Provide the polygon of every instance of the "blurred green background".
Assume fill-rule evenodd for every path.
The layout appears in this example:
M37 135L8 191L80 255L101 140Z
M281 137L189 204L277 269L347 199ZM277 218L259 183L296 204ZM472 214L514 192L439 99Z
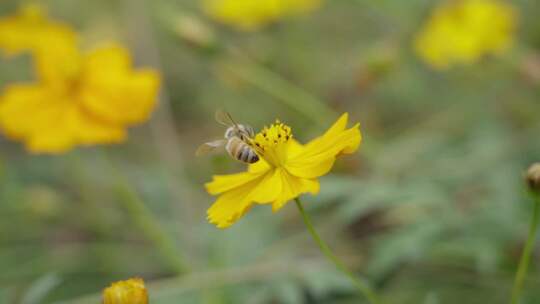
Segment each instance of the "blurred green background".
M223 155L195 159L194 151L201 143L220 136L224 129L212 119L216 108L226 109L238 120L260 128L278 118L292 126L296 137L305 142L324 131L342 112L349 112L353 121L361 121L364 141L359 153L339 160L332 174L321 179L321 195L303 198L318 230L349 266L372 282L386 303L437 304L507 303L515 270L526 235L532 207L522 176L529 163L540 160L540 2L531 0L509 1L520 11L520 22L514 47L503 56L486 58L475 65L455 67L447 71L434 71L417 58L411 47L414 36L438 1L418 0L329 0L316 12L283 20L255 32L240 32L214 22L204 15L197 0L156 1L146 0L105 1L42 0L53 17L73 25L82 35L84 48L101 41L118 40L130 47L138 66L154 66L162 72L164 82L160 103L150 122L131 129L128 142L117 146L80 148L62 156L39 156L27 154L20 144L0 139L0 303L99 303L99 292L112 281L140 275L147 282L152 304L185 303L226 304L362 303L351 284L325 260L307 232L292 203L275 215L268 206L258 206L231 228L221 231L206 221L206 210L214 200L203 189L211 175L242 171L244 167ZM29 56L1 60L0 85L32 79ZM540 252L535 253L523 303L540 303ZM0 2L0 16L12 14L21 3L9 0Z

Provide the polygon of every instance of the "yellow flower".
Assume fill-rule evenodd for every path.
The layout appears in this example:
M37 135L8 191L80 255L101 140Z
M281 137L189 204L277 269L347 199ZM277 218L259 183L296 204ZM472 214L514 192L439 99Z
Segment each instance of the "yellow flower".
M20 8L18 14L0 19L0 49L3 49L4 53L8 55L14 55L26 51L37 51L46 48L54 48L57 43L57 39L68 39L74 46L76 38L76 34L65 24L48 20L46 14L40 6L33 4L28 4ZM60 42L62 46L66 42Z
M242 30L256 30L265 25L276 21L287 16L299 14L313 10L320 6L322 0L227 0L204 0L203 5L204 11L209 15L222 23L230 25Z
M514 33L517 21L517 13L510 5L497 0L457 0L448 2L437 8L424 26L423 30L418 34L415 40L415 49L419 56L434 68L441 69L447 68L454 64L472 64L488 54L499 54L505 51L512 45Z
M133 278L126 280L112 283L110 287L106 288L103 292L103 304L148 304L148 295L143 280L139 278Z
M46 38L57 43L30 48L34 57L38 78L38 82L34 83L8 85L0 97L0 128L7 137L24 142L29 151L37 153L59 153L67 151L77 145L89 145L121 142L126 138L126 127L147 120L156 103L160 80L156 71L148 69L133 70L129 52L121 46L113 45L99 48L87 53L80 53L71 34L56 32L56 38Z
M289 201L304 193L318 194L319 190L319 183L317 178L328 173L334 164L336 157L341 154L350 154L357 150L361 141L361 135L358 124L347 130L348 113L344 113L337 121L325 134L313 140L306 145L302 145L294 139L290 128L278 121L255 136L252 144L258 152L260 160L254 164L250 165L247 172L213 177L213 181L206 184L206 189L211 195L220 195L208 211L208 220L220 228L225 228L233 224L248 211L253 204L271 204L275 213Z

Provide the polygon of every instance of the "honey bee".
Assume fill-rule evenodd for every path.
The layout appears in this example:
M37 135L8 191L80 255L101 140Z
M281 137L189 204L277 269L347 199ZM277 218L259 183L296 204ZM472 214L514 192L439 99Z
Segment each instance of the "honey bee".
M255 133L251 126L244 124L237 124L232 118L230 114L224 111L218 110L215 115L215 118L217 122L227 127L227 128L224 134L224 139L214 140L203 144L196 150L196 155L199 156L207 154L219 148L224 147L227 152L233 159L250 164L257 162L260 159L256 152L252 147L251 143Z

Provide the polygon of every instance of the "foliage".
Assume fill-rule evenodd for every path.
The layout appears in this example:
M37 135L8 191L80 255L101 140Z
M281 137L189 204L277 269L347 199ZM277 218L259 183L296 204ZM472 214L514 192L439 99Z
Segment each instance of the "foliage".
M319 196L305 196L305 205L321 235L349 266L369 279L386 303L508 303L516 264L525 240L532 206L523 181L524 170L540 156L539 85L540 3L524 0L511 2L520 15L514 46L499 57L484 57L478 63L437 71L424 64L413 51L413 39L440 1L327 1L318 10L283 20L252 32L235 31L206 17L198 0L159 1L44 1L51 15L81 32L81 47L105 40L119 40L131 50L136 66L150 66L162 72L162 97L149 122L131 129L126 142L120 145L80 148L59 156L28 155L20 144L2 137L0 152L0 303L99 303L101 291L113 281L144 277L151 304L201 303L216 304L239 303L360 303L351 284L327 262L309 237L292 203L273 216L270 206L261 206L224 231L206 222L206 211L214 199L205 192L204 185L214 172L240 172L244 167L224 155L195 159L194 152L199 144L222 135L224 129L212 120L216 108L226 109L240 122L250 123L257 131L277 118L294 128L295 138L310 139L322 133L343 112L349 112L351 122L361 121L363 142L359 152L338 159L331 174L322 178ZM30 56L1 59L0 82L3 91L12 82L33 81ZM540 300L538 263L533 260L522 303L536 303ZM0 16L17 11L18 1L0 2Z

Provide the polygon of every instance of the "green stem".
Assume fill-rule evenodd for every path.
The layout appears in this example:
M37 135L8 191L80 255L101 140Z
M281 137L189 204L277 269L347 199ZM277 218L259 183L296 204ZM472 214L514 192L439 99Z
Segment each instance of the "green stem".
M233 73L244 81L272 96L286 105L311 119L318 124L326 127L330 122L328 117L335 117L336 113L322 101L316 97L308 93L301 88L293 84L278 74L253 61L249 61L245 64L224 64L223 67Z
M522 293L524 283L530 262L531 253L532 253L535 242L537 230L538 226L540 222L540 196L533 194L535 197L534 208L533 215L530 227L527 241L521 257L515 279L511 300L511 304L518 304Z
M108 159L112 172L113 177L115 180L113 184L113 190L117 195L120 202L136 225L137 225L147 239L154 243L157 249L167 262L175 273L179 274L188 271L188 266L183 262L186 260L178 251L174 241L167 232L163 229L158 220L146 206L135 190L130 186L123 176L119 174L113 165L111 159Z
M320 248L323 253L336 267L336 268L347 276L358 290L362 296L366 297L372 304L376 304L381 303L378 298L374 291L371 289L367 283L357 277L347 269L343 263L337 258L327 244L323 241L314 228L314 227L309 216L305 211L301 202L299 198L295 198L296 205L303 218L305 224L307 228L314 240Z

